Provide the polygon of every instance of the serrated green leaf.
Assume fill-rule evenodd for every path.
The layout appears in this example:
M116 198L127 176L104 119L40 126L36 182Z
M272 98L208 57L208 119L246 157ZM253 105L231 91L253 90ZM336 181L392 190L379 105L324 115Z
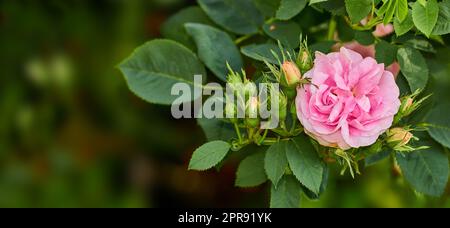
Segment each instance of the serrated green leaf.
M319 193L323 175L323 164L316 152L308 137L304 136L300 136L292 140L290 140L286 148L286 155L291 169L296 178L306 187L313 192L317 194Z
M286 22L275 22L267 24L266 23L263 27L264 32L270 37L276 40L278 40L285 46L289 48L295 48L299 47L300 43L300 36L302 31L300 27L297 23L290 21Z
M203 145L196 150L194 152L190 161L188 170L194 170L203 171L209 169L213 167L223 160L229 151L231 147L229 143L222 141L213 141Z
M423 33L428 37L429 37L435 26L436 25L439 13L439 6L436 0L429 0L425 1L422 1L426 3L422 5L420 1L415 2L412 8L412 15L413 21L416 27Z
M397 36L400 36L406 33L411 30L414 26L414 21L413 23L412 14L410 10L407 16L403 22L400 22L396 17L394 20L394 29Z
M280 6L276 13L276 18L280 20L288 20L294 17L300 13L305 7L307 2L307 0L281 0Z
M373 32L367 31L356 31L355 34L354 39L359 43L363 45L368 46L374 43L375 39L372 33Z
M428 131L431 137L441 144L450 149L450 119L447 114L450 113L450 103L448 102L439 103L439 104L432 108L430 112L426 118L426 122L429 124Z
M412 93L418 89L424 89L428 81L429 76L429 72L428 67L424 58L420 52L414 49L407 47L403 47L398 50L397 54L397 58L399 62L401 70L409 85Z
M133 54L120 64L119 68L125 77L129 88L133 92L138 96L148 102L152 103L169 105L176 101L179 103L188 102L198 98L199 97L190 97L185 100L180 100L177 96L171 95L171 89L174 84L179 83L185 83L190 87L191 91L196 87L202 87L203 81L202 84L195 84L194 79L194 75L201 75L206 76L206 72L204 67L197 57L192 51L178 43L168 40L153 40L136 49Z
M414 152L402 154L398 153L396 155L396 159L406 180L418 191L431 196L439 196L443 194L447 183L449 172L449 167L448 158L437 143L430 141L426 141L422 138L422 145L430 146L429 149L414 151Z
M271 1L265 0L253 0L254 3L257 8L267 17L273 17L278 9L280 5L281 0L269 0Z
M300 207L301 195L301 186L299 182L291 175L286 175L281 179L279 184L277 188L272 185L271 189L270 208L296 208Z
M239 166L236 174L236 178L235 185L239 187L254 187L262 184L267 181L267 177L264 168L264 161L265 153L258 152L247 157L241 162Z
M214 22L228 30L235 33L244 35L247 34L253 34L258 32L259 28L264 22L264 17L251 0L197 0L200 6L205 12Z
M388 7L383 19L383 24L386 25L390 23L393 19L397 8L397 1L390 1L389 7Z
M345 4L347 12L352 22L352 23L356 24L358 23L367 16L371 12L372 8L372 0L345 0Z
M406 0L397 0L397 7L396 18L400 21L398 22L403 22L406 18L408 14L408 1Z
M272 53L272 51L275 52L281 59L282 53L280 50L279 46L278 46L274 44L253 44L251 45L245 46L241 48L241 52L246 56L253 59L260 61L266 61L272 64L276 64L277 65L279 64L277 59L276 58Z
M220 30L210 26L199 24L189 23L185 25L188 33L194 38L197 45L198 53L199 57L212 72L219 78L225 82L228 74L227 61L234 71L240 71L243 67L243 62L239 50L231 38L228 34Z
M286 149L287 143L283 141L282 141L275 144L274 144L267 150L266 155L264 162L264 167L267 174L267 176L271 181L275 187L278 186L278 182L282 177L285 172L287 165L288 167L288 162L286 156Z
M161 28L161 33L163 37L169 39L174 40L184 45L192 50L196 49L195 48L195 44L191 37L187 33L184 24L189 23L197 23L209 25L214 24L202 10L199 6L192 6L194 7L189 7L182 10L178 12L174 15L170 17L167 21L165 21Z
M208 141L220 140L227 141L231 140L232 138L236 137L236 134L234 129L232 125L220 119L216 119L198 118L197 121L198 124L202 129Z
M445 0L439 3L439 14L437 22L435 27L432 33L434 35L444 35L450 33L450 0Z
M384 63L386 67L387 66L391 65L394 61L396 57L397 53L397 47L383 40L381 40L376 44L375 49L376 47L375 57L378 63Z

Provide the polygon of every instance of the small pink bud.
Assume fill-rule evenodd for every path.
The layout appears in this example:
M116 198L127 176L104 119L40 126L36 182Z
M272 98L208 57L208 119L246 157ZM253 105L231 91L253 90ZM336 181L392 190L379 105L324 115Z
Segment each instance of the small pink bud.
M297 85L301 80L301 78L302 76L300 71L296 64L290 61L285 61L282 66L282 70L285 76L286 81L289 87L290 86Z
M390 129L388 133L388 138L387 142L396 146L394 147L401 147L407 145L412 138L414 137L412 133L409 131L402 128L392 128L394 129Z
M383 25L385 24L378 24L376 27L375 31L373 33L374 36L377 37L384 37L389 35L393 33L394 31L394 26L391 24Z

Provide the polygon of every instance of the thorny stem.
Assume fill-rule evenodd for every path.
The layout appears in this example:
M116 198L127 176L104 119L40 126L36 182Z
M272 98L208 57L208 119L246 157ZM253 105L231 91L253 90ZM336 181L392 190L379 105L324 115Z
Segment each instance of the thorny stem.
M243 141L239 127L237 123L234 123L234 127L237 135L238 137L239 143L242 144L243 142Z

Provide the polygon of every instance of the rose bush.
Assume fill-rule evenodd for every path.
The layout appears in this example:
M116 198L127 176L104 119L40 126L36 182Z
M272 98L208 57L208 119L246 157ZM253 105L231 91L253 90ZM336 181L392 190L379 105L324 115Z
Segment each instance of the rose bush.
M353 178L362 173L362 167L371 165L387 158L417 192L440 197L446 188L449 174L447 151L450 146L450 121L446 115L450 110L447 99L450 86L449 69L450 0L262 0L198 0L198 5L182 10L167 20L161 28L164 39L151 41L138 48L132 55L119 65L131 90L138 96L151 103L170 105L176 110L180 104L201 99L203 94L194 93L180 99L173 95L173 86L184 82L184 88L195 89L225 88L225 82L236 90L224 97L212 96L204 103L210 105L214 100L223 101L219 106L225 107L226 118L198 118L198 123L205 133L208 142L195 150L189 163L189 170L221 169L224 160L234 154L241 160L236 175L236 187L254 187L269 182L271 207L298 207L302 194L311 199L318 199L326 188L331 165L341 168L341 174L350 173ZM271 83L269 98L253 97L259 92L255 84ZM278 118L253 116L270 103ZM206 84L207 80L194 80L196 74L216 76L215 85ZM237 116L241 110L248 111L253 115ZM266 123L278 123L275 128L266 129ZM237 97L236 105L233 96Z

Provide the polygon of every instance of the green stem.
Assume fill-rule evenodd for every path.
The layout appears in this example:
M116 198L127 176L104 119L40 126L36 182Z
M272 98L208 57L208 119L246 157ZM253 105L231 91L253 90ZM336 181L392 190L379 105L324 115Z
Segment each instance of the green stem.
M254 34L251 34L247 35L240 37L234 41L236 45L238 45L254 36Z
M268 133L268 129L265 129L263 136L261 138L258 143L259 145L265 140Z
M234 127L239 140L239 143L242 143L243 141L239 127L237 123L234 123Z
M333 15L330 21L328 29L327 38L329 40L334 40L334 36L337 26L336 17L334 16Z

